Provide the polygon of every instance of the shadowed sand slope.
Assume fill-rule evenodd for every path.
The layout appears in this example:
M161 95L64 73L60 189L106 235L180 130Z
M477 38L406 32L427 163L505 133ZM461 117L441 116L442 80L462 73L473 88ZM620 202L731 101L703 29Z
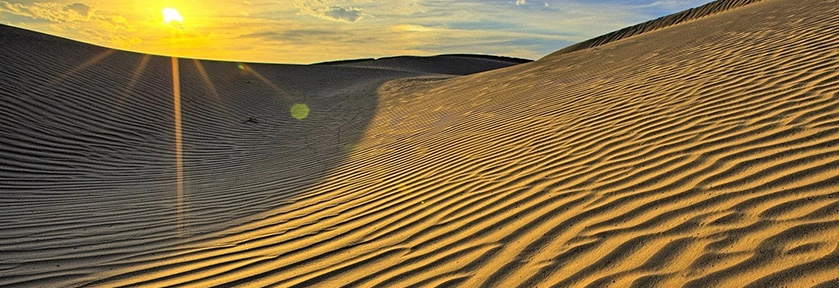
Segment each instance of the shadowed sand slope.
M168 58L116 51L0 25L0 134L0 287L8 284L41 286L111 268L108 263L140 254L175 248L182 239L246 223L258 213L281 207L308 191L345 160L348 150L359 140L378 108L376 89L387 80L428 74L408 69L393 70L350 67L248 64ZM495 68L512 65L492 62Z
M226 229L195 232L172 242L148 243L173 230L146 229L123 235L139 244L110 251L106 242L78 253L74 248L85 245L84 228L102 220L85 213L86 197L133 207L158 202L173 215L173 180L157 194L126 185L113 192L99 192L68 184L84 177L53 172L36 179L14 182L3 179L3 190L53 186L65 189L29 203L3 194L3 207L27 206L3 212L1 284L36 284L128 286L373 287L769 287L839 286L839 87L839 1L805 0L799 1L767 0L589 49L549 56L532 63L456 78L400 78L377 86L375 100L356 104L375 106L338 163L295 194L268 201L247 200L247 188L236 194L206 188L200 197L217 198L252 215ZM295 172L268 165L283 157L261 154L245 158L253 165L249 173L238 173L239 180L270 187ZM328 130L289 121L261 134L301 132L329 144ZM185 166L185 181L190 167L204 171L242 171L234 166L210 161ZM222 150L255 153L278 145L267 140ZM191 131L229 131L212 139L228 141L248 132L194 125ZM3 163L4 172L19 178L38 166ZM52 148L27 149L2 147L4 155L22 157L34 150L53 156ZM149 207L125 225L144 226L155 210ZM48 108L15 104L19 119ZM171 158L171 147L161 144L151 155ZM235 118L237 126L252 113L257 119L274 119L251 111ZM320 159L323 152L301 157L291 151L291 159ZM59 245L44 246L37 240L44 235ZM265 110L288 104L261 101ZM62 202L77 209L50 209ZM214 158L208 153L191 155L195 159ZM29 261L51 250L51 258ZM24 128L8 124L2 133ZM22 89L5 82L2 89ZM308 91L287 89L292 96ZM42 129L29 119L30 130ZM97 259L96 266L79 261ZM244 109L229 103L231 112Z

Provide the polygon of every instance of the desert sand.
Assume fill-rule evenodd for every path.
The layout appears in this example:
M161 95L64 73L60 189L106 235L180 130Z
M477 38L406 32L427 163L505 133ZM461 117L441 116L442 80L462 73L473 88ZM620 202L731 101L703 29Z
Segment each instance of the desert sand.
M175 59L108 49L0 25L0 286L75 286L418 287L839 287L839 1L813 0L725 1L667 18L658 19L570 47L530 63L499 57L458 55L357 60L307 65L279 65Z

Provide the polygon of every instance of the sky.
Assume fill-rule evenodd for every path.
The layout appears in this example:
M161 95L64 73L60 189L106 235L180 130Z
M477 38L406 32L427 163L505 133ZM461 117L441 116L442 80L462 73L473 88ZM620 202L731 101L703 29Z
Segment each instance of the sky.
M712 0L408 0L248 0L230 1L208 0L41 0L0 0L0 23L112 48L162 55L204 59L250 62L303 64L337 60L407 55L421 56L458 53L495 55L537 59L569 45L629 26L707 3ZM175 8L183 20L164 21L164 8Z

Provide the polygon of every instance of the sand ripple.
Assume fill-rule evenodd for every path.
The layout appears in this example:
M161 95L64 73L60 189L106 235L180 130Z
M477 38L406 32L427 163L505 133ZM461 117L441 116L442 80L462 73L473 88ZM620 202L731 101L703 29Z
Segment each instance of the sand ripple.
M207 125L190 128L213 145L192 151L197 171L236 171L251 184L229 194L202 186L206 213L183 220L197 228L227 205L245 220L175 238L172 221L157 220L153 203L171 208L171 191L138 195L139 180L105 195L75 183L92 170L104 170L105 160L50 170L37 180L13 182L5 179L26 179L47 165L62 165L77 143L97 143L99 138L124 137L126 155L138 155L130 163L155 175L172 175L143 166L170 153L163 147L138 148L143 140L172 136L152 125L135 133L101 130L68 138L27 135L3 141L3 167L3 205L25 205L2 214L2 284L52 283L109 287L126 286L377 287L675 287L838 286L839 277L839 85L839 8L834 1L764 1L585 50L550 56L535 62L478 74L452 78L409 78L377 83L375 103L358 103L377 107L357 128L355 137L312 155L291 150L289 159L340 159L318 177L297 176L266 154L246 154L280 144L270 140L237 147L241 134L269 135L307 130L310 143L327 142L329 131L291 121L274 125L304 127L253 131L243 128L213 129ZM92 200L118 203L105 223L128 221L137 230L119 230L133 244L115 249L104 242L73 253L73 249L105 236L84 238L84 229L103 222L84 209ZM34 100L11 105L4 91L2 110L24 120L52 107ZM274 189L289 179L300 179L298 192L287 197L249 198L249 188ZM240 162L213 158L215 146L243 153ZM37 198L15 201L16 193L35 187L52 187ZM89 123L128 121L139 114L108 121L106 110ZM18 121L33 131L49 131L32 120ZM348 118L321 118L321 127L344 122ZM50 249L61 250L40 261L29 261ZM217 106L233 111L251 111L230 103ZM346 150L331 156L320 153L339 146ZM81 113L68 104L64 114ZM1 89L22 91L5 82ZM96 259L96 268L80 261ZM146 209L125 210L130 203ZM53 210L58 204L77 208Z

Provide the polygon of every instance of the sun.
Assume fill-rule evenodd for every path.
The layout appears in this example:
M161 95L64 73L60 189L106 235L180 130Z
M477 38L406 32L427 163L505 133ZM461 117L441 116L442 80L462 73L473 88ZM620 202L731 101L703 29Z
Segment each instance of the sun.
M183 22L183 18L182 16L176 9L167 7L162 10L164 20L167 24L172 22L173 21Z

